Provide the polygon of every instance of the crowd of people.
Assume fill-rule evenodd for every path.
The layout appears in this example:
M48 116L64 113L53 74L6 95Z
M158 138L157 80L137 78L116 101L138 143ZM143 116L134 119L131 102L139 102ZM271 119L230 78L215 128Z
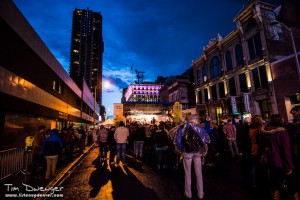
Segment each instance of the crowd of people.
M58 157L62 154L67 162L72 161L74 152L82 153L85 147L86 143L91 144L94 142L99 145L99 156L102 161L107 161L111 165L119 166L121 164L126 167L126 153L131 155L137 159L147 160L152 166L158 170L171 169L177 169L180 164L184 167L185 173L185 194L187 198L191 198L190 183L191 177L190 166L193 161L196 172L197 180L198 196L200 199L204 196L202 176L202 165L212 168L220 157L227 158L234 163L239 164L244 172L244 180L251 189L255 190L260 187L266 187L268 184L268 190L271 199L279 199L279 192L282 188L284 182L287 186L289 194L299 199L299 195L295 183L295 171L300 163L300 120L295 119L292 124L283 124L279 115L272 115L268 121L264 121L260 115L252 115L252 117L246 117L242 120L237 121L233 118L229 118L218 123L214 120L206 121L200 121L200 123L195 123L209 136L210 140L207 144L207 151L204 158L202 151L198 156L199 152L195 152L179 151L176 145L176 132L179 124L168 122L158 122L150 124L142 124L135 121L127 124L121 121L117 127L113 126L107 128L101 125L97 129L93 129L86 131L83 127L75 129L73 127L65 128L60 132L55 129L51 130L47 130L42 125L34 137L33 148L32 178L38 176L39 170L38 170L42 160L46 163L46 169L45 178L48 179L52 176L56 176L56 168ZM186 123L192 119L186 118Z
M46 129L46 127L42 125L38 129L34 136L32 144L32 161L30 169L30 175L32 180L36 178L41 178L45 171L45 179L49 179L56 176L57 166L58 162L61 161L65 163L68 163L72 161L75 153L82 154L86 144L93 144L93 135L95 135L95 129L91 129L88 131L85 130L83 126L77 128L73 128L73 125L64 128L60 131L56 129Z
M213 120L209 121L201 121L199 125L208 135L210 139L205 157L195 156L196 154L192 156L183 151L178 151L175 140L176 134L173 130L178 124L167 122L159 122L155 124L141 124L136 122L128 123L126 126L122 121L119 128L113 126L109 129L105 131L107 135L105 143L106 149L102 150L101 138L99 144L100 152L110 150L110 165L119 165L121 161L126 166L125 151L138 159L143 159L151 162L152 166L159 170L174 168L181 164L185 167L186 177L191 173L189 169L190 163L187 158L196 158L193 161L197 174L202 176L202 170L199 166L204 165L208 167L213 167L218 159L222 157L235 163L239 164L244 172L244 179L250 189L257 190L259 187L263 187L268 196L272 199L278 199L280 195L279 192L282 188L283 183L286 183L289 194L299 199L299 194L296 187L294 174L296 168L300 163L299 152L300 124L300 120L294 120L294 124L283 124L279 115L272 115L268 122L264 121L260 115L253 115L251 118L247 117L240 121L230 118L217 123ZM200 177L198 186L199 190L198 197L202 199L204 195L202 177ZM188 198L192 197L190 192L187 188L185 194ZM101 133L104 127L100 127L97 133ZM188 180L186 179L187 185L191 184Z

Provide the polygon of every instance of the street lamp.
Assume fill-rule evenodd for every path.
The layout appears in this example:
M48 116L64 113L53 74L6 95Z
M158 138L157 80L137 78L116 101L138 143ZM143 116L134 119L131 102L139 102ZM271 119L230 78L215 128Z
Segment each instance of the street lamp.
M292 43L294 54L296 62L296 63L298 74L299 84L300 82L300 69L298 57L296 48L293 34L292 29L287 26L283 23L276 20L272 21L269 23L272 25L274 25L278 24L284 27L289 31Z

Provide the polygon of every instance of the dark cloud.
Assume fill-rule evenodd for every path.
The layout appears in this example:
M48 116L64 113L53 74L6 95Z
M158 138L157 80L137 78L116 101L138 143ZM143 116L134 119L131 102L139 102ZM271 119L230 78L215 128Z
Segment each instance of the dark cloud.
M212 0L208 1L194 0L98 0L44 0L40 1L36 0L15 0L13 1L49 48L61 63L67 72L69 72L69 58L72 18L72 14L75 8L82 9L88 8L96 12L101 12L103 19L103 37L105 48L103 59L103 74L104 78L111 80L116 86L105 91L112 93L128 86L136 80L135 73L130 72L130 66L133 64L134 69L145 72L145 76L144 80L153 81L159 76L165 76L181 74L191 66L192 60L196 60L202 53L202 48L208 44L209 40L216 37L219 32L224 37L236 28L233 19L247 1L235 0Z

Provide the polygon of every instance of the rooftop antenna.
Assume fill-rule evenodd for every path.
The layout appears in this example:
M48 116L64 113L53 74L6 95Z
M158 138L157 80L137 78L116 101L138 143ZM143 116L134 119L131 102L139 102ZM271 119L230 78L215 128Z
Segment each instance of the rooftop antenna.
M133 82L133 63L130 68L132 76L132 84Z
M138 78L137 83L138 84L139 84L143 83L144 73L146 72L142 72L135 69L137 80Z

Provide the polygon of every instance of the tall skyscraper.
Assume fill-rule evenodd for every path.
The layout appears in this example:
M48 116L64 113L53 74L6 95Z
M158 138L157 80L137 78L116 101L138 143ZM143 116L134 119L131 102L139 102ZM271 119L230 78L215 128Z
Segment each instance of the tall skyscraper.
M86 81L91 91L95 95L96 93L96 99L97 103L101 106L102 102L102 64L104 48L104 44L102 34L102 16L100 12L94 12L88 9L84 10L76 9L73 11L72 30L71 46L70 59L70 75L75 82L81 87L82 83L82 77Z

